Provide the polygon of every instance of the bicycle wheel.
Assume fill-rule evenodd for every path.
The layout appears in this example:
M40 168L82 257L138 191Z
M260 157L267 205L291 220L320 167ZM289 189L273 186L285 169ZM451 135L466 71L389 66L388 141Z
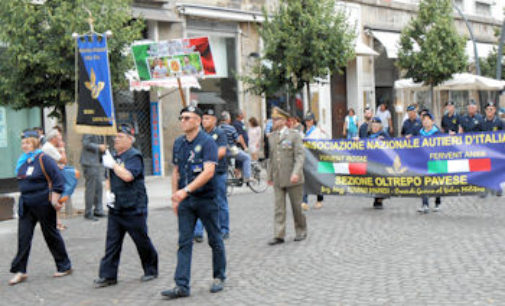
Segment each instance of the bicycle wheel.
M227 191L226 193L227 197L231 196L233 192L234 188L233 182L232 184L231 181L232 180L235 178L234 175L233 170L229 169L228 170L228 174L226 183L227 187Z
M266 170L259 165L257 162L251 164L251 169L253 181L249 182L248 185L251 190L256 193L260 193L265 191L268 187Z

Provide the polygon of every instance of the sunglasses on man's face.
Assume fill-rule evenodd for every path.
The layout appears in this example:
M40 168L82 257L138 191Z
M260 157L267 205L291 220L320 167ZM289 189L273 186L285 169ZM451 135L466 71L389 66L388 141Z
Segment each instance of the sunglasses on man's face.
M193 116L180 116L178 117L179 121L187 121L195 117Z

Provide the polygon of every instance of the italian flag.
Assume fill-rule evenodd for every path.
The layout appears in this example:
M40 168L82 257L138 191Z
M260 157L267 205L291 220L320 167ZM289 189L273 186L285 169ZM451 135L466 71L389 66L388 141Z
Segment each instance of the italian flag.
M367 167L367 163L339 163L323 162L319 162L318 167L318 172L320 173L341 174L362 175L366 174Z
M483 172L491 170L491 161L488 157L483 159L468 159L446 160L440 160L428 161L428 172L431 173L443 174L444 173L451 173L474 172Z

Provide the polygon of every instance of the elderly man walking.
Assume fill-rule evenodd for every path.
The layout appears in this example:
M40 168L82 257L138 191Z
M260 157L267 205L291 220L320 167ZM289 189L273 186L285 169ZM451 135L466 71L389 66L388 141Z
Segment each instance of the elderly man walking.
M277 107L272 110L272 116L274 132L270 135L269 139L270 155L268 167L268 183L274 187L275 199L274 237L269 243L269 245L276 245L284 242L286 222L286 195L289 195L293 214L296 234L295 241L299 241L304 240L307 236L307 228L305 216L302 212L301 204L303 195L303 186L304 180L303 171L304 155L302 138L298 131L288 129L286 124L290 114Z

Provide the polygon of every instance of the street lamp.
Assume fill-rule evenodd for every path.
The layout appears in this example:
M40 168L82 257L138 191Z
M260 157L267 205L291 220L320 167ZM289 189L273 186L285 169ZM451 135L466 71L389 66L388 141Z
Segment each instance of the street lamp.
M458 13L464 20L467 27L473 44L474 50L474 56L475 60L476 72L477 75L481 75L481 72L479 60L477 46L474 36L473 31L473 29L471 25L466 17L456 3L453 0L453 5L456 10Z

